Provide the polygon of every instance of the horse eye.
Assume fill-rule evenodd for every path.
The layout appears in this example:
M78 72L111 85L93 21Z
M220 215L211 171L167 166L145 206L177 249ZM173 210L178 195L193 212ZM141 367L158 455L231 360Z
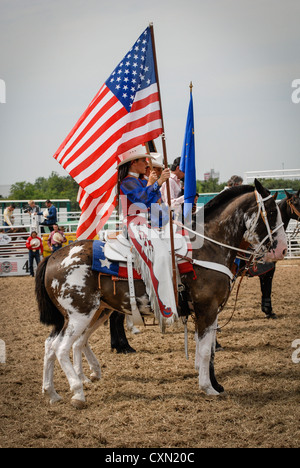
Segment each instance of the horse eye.
M269 222L270 226L270 229L273 230L276 228L277 215L277 211L270 211L270 218Z

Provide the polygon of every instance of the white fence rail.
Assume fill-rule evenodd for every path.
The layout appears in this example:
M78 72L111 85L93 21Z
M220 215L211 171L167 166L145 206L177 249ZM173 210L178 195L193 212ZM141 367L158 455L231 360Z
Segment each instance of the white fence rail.
M268 178L277 179L281 179L296 180L300 179L300 169L284 169L280 170L276 170L258 171L251 171L245 172L244 177L244 184L248 184L253 182L255 178L260 179L270 179Z
M286 258L289 259L296 258L300 258L300 223L294 220L291 220L286 231L288 244L288 252Z

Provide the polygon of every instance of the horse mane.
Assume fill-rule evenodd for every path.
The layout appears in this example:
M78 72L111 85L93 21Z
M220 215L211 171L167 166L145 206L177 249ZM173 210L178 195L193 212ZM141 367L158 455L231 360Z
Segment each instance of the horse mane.
M255 188L254 186L246 185L240 185L242 186L237 186L226 189L221 192L212 199L207 203L205 204L204 208L204 212L205 220L210 215L217 209L228 203L239 196L248 193L254 192Z

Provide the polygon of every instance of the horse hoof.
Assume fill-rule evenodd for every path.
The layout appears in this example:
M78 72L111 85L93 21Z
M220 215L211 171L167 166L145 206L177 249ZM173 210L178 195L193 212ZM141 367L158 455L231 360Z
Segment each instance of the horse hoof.
M58 396L59 397L51 398L50 401L50 405L53 405L58 403L62 401L62 397Z
M61 401L62 401L62 397L56 392L49 392L47 389L43 388L42 390L42 394L46 396L48 393L50 405L52 405Z
M273 312L268 312L270 313L266 313L265 315L267 319L276 319L279 317Z
M95 382L101 380L101 377L94 374L91 374L90 378L91 382Z
M125 354L136 353L136 350L134 349L129 345L127 346L121 347L117 349L117 354Z
M71 402L72 406L75 407L75 408L80 410L86 408L86 403L83 401L75 399L72 399Z

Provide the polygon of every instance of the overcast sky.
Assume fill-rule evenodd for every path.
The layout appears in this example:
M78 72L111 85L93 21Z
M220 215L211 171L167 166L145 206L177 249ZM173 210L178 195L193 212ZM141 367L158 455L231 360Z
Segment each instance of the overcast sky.
M0 0L0 78L6 83L6 103L0 103L0 155L1 161L0 184L11 184L21 181L34 182L37 177L48 177L53 170L62 175L68 175L54 159L53 155L104 82L149 23L153 22L154 26L161 93L169 162L181 154L189 99L189 82L193 82L197 172L197 179L203 179L203 174L213 168L220 173L220 181L226 181L233 174L244 175L245 171L300 168L300 105L292 102L292 82L300 76L300 0L110 0Z

